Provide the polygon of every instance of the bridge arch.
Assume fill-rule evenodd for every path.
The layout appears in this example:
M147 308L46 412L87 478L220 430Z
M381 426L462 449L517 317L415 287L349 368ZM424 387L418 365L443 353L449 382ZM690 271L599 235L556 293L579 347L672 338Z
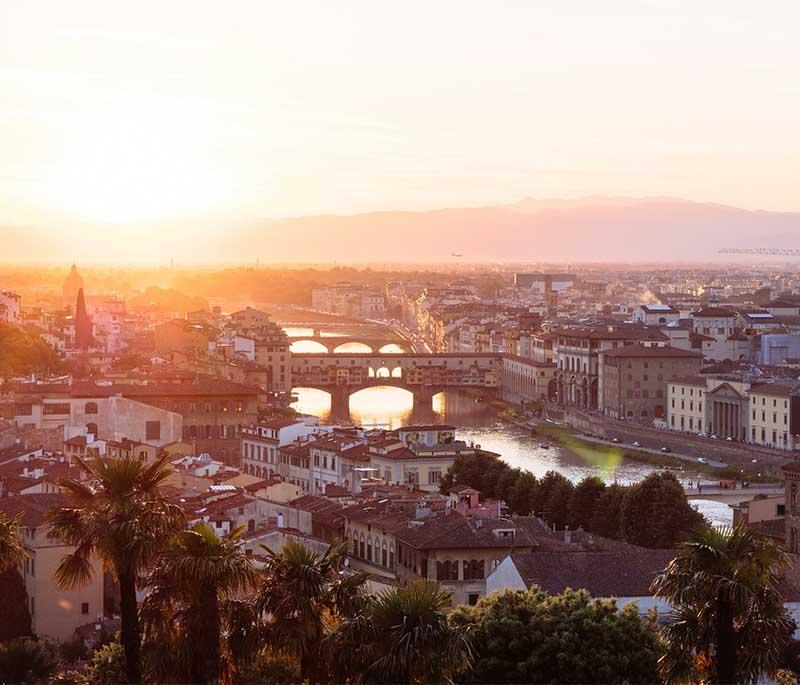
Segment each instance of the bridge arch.
M375 350L370 344L356 340L348 340L332 345L331 351L338 354L374 354Z
M328 347L317 339L310 337L299 337L290 339L289 351L292 353L326 353L330 352Z

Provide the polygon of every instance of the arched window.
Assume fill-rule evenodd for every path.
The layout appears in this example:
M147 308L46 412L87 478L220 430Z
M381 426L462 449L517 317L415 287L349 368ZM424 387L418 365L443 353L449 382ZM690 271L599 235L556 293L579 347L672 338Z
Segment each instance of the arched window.
M87 402L85 406L85 411L84 409L85 414L98 414L98 404L95 402Z
M86 425L86 430L87 434L91 434L97 438L98 432L98 427L96 423L91 422Z
M798 490L796 481L791 484L790 499L790 508L793 513L797 513Z
M484 562L481 560L463 560L463 576L464 580L480 580L484 579Z
M442 562L437 562L437 566L436 570L437 576L437 580L458 580L458 561L451 562L450 560Z

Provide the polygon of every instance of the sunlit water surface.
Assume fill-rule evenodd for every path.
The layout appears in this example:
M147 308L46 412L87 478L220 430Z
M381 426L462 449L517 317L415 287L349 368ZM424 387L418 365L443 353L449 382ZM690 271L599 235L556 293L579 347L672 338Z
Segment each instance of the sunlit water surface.
M592 453L583 454L555 446L543 447L540 440L524 429L497 420L495 411L484 403L476 402L473 396L456 391L448 391L434 396L434 422L447 422L457 427L459 438L496 453L511 466L529 470L538 477L551 470L561 473L574 482L588 475L597 475L608 483L615 481L625 485L636 482L655 470L650 466L622 459L613 463L595 463ZM413 399L411 393L400 388L388 387L372 387L351 395L350 403L351 420L355 425L393 429L413 421ZM330 419L330 397L326 392L314 389L300 388L294 390L299 399L292 406L299 411L318 416L324 423ZM700 500L693 504L715 525L730 524L732 520L732 511L727 504Z

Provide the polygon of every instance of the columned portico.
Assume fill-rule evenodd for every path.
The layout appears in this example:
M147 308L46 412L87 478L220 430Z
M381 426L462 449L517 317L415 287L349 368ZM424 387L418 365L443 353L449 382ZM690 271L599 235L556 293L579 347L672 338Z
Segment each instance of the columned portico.
M717 436L723 439L729 438L739 441L746 439L747 422L745 413L748 409L748 398L729 383L723 382L705 395L705 414L708 422L707 429L708 434Z
M709 432L723 438L731 438L735 440L740 440L744 438L744 432L742 416L742 405L740 401L732 400L723 400L711 399L711 415L712 419L709 428Z

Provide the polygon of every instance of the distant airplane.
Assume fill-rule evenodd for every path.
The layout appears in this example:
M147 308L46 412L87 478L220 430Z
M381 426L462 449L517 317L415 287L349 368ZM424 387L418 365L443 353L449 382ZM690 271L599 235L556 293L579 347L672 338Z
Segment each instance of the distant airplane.
M463 254L457 253L451 253L451 256L456 257L463 257Z

